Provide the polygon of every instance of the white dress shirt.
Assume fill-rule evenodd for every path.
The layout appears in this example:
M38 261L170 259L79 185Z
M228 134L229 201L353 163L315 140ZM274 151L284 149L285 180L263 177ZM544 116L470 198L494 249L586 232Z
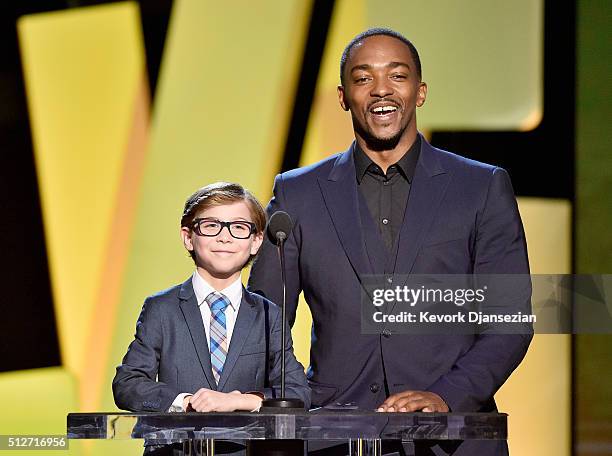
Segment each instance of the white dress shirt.
M242 283L239 276L234 282L224 289L219 292L229 299L230 304L225 310L226 327L227 347L229 348L236 318L242 298ZM193 287L203 320L208 345L210 348L210 328L211 312L210 307L205 300L210 293L217 291L209 284L195 271L192 277L192 283Z
M232 335L242 298L242 284L240 276L227 287L219 292L229 299L230 305L225 309L226 327L227 346L229 350ZM204 325L208 347L210 347L210 329L211 311L209 306L205 299L212 292L217 291L200 276L195 270L192 276L192 284ZM168 412L183 412L183 402L184 398L193 393L181 393L175 398Z

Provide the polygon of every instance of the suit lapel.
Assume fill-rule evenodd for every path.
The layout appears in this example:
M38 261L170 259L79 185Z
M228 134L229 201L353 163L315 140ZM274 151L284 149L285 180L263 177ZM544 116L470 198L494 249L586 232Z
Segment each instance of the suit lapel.
M318 179L319 184L327 209L343 248L353 268L359 277L372 272L364 247L364 238L359 209L358 193L353 156L354 142L349 149L338 157L328 177Z
M253 326L257 312L255 307L255 303L243 287L243 296L234 327L227 356L223 368L222 374L219 380L218 390L223 391L224 386L232 371L236 363Z
M210 388L214 390L217 389L216 383L212 373L212 369L210 359L210 350L206 339L206 335L201 313L198 306L197 299L193 290L191 278L182 284L179 292L180 308L182 312L189 330L198 358Z
M411 273L415 260L431 224L438 211L438 207L446 191L451 175L443 169L433 147L422 138L422 142L419 160L415 172L406 209L402 226L399 235L394 272L398 274L407 274Z

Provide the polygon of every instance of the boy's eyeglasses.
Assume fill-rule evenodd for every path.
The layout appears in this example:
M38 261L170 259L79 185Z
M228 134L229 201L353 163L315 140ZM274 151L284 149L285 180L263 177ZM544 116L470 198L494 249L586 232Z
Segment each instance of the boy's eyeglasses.
M246 239L257 232L255 224L251 222L243 221L233 221L229 222L225 221L221 221L214 219L206 219L198 218L193 221L193 229L197 235L201 236L214 237L221 233L223 228L227 227L231 236L237 239Z

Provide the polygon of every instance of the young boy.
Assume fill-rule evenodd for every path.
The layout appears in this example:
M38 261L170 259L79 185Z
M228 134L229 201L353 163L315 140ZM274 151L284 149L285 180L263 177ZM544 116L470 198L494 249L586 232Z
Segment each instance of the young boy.
M196 269L192 276L182 284L156 294L146 299L137 323L135 338L117 371L113 383L114 400L119 408L137 412L146 411L254 411L259 408L263 397L278 397L280 393L281 325L279 308L268 300L245 289L241 282L241 270L253 259L262 243L266 219L262 206L252 194L239 185L221 182L202 187L186 201L181 221L181 237L185 246L195 263ZM287 331L286 368L286 396L302 399L307 408L310 402L310 394L303 368L293 355L290 331Z

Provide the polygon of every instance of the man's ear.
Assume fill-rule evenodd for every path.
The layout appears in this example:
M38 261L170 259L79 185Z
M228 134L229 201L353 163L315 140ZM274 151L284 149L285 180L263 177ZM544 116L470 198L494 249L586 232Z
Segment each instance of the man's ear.
M182 239L184 245L186 249L191 253L194 249L192 239L193 232L188 228L186 227L181 227L180 235Z
M251 245L250 254L252 255L256 255L263 242L264 235L263 232L262 233L258 233L253 236L253 241Z
M425 103L427 94L427 84L424 82L420 82L419 85L417 93L416 104L417 107L421 107Z
M349 106L345 98L345 90L343 86L339 85L337 88L338 96L340 105L344 111L348 111L349 110Z

